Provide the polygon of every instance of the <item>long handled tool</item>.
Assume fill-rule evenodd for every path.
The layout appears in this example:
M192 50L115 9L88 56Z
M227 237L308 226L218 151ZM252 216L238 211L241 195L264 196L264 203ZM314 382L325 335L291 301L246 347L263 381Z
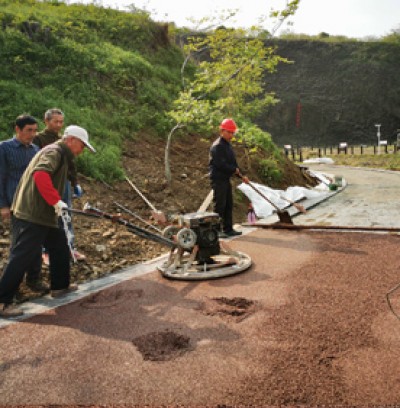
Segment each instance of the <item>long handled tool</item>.
M210 191L205 199L197 211L198 212L203 212L207 211L207 210L210 205L214 195L213 190L210 190Z
M150 223L124 206L117 202L114 202L115 205L127 213L131 215L145 224L150 228L154 229L155 230L160 233L162 233L162 231L161 229L156 227Z
M300 204L295 202L292 200L285 197L281 195L279 195L279 199L280 198L288 202L293 206L299 211L303 213L307 213L306 209Z
M295 202L294 201L283 196L278 194L279 198L288 202L293 206L299 211L303 213L305 213L307 212L305 208L302 205ZM248 184L258 193L264 198L272 205L277 209L277 206L275 205L266 197L249 181L249 183ZM240 173L239 176L239 177L243 179L243 177Z
M138 194L145 202L153 211L157 211L157 210L153 204L144 196L141 192L133 183L127 176L125 178L126 180L129 184Z
M165 214L161 211L157 210L155 207L142 193L133 183L126 175L125 177L126 180L129 184L138 194L145 202L150 208L152 211L152 215L154 219L158 222L162 224L166 224L166 218Z
M138 236L142 238L148 239L153 241L167 246L171 248L176 248L177 244L171 240L163 236L150 232L131 223L126 220L120 216L108 213L91 206L88 202L84 206L83 210L77 210L71 208L67 209L73 213L96 218L104 218L125 226L129 231Z
M293 224L293 222L290 215L287 210L282 210L266 196L249 181L248 184L251 188L255 191L271 205L274 207L281 223L288 224ZM243 179L243 176L240 174L238 174L239 177Z

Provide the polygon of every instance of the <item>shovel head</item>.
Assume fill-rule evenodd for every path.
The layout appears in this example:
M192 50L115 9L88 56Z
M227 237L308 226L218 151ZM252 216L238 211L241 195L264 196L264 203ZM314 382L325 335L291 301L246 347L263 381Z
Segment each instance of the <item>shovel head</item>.
M283 210L285 211L277 211L277 214L279 218L280 223L289 224L293 224L292 218L291 217L287 210Z

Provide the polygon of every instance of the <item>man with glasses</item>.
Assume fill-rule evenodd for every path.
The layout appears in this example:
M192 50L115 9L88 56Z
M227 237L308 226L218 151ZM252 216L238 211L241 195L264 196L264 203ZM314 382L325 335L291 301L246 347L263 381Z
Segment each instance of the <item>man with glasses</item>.
M233 229L233 202L232 187L230 181L231 176L236 175L241 175L232 146L230 142L234 135L238 129L234 120L230 118L226 118L221 123L219 127L220 131L220 135L210 148L210 158L209 163L211 186L214 193L214 210L221 217L223 230L219 235L222 238L235 236L243 234ZM248 183L248 178L244 176L242 178L243 182Z

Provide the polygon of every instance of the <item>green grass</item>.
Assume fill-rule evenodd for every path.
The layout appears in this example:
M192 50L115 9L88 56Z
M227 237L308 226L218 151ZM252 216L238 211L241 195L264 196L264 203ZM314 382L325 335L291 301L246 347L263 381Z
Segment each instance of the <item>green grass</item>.
M396 154L365 155L347 155L331 156L337 165L344 165L356 167L362 167L379 168L389 170L393 170L400 171L400 152Z
M42 121L45 110L56 106L65 112L65 125L77 124L86 128L98 152L93 158L78 159L78 169L88 176L108 181L123 177L121 154L124 139L135 137L140 130L147 129L159 137L165 137L171 126L170 120L165 113L180 90L180 69L183 59L181 51L167 40L162 27L150 20L145 12L127 13L91 5L67 5L60 1L10 0L0 0L0 61L0 141L9 138L14 132L14 121L19 114L30 113Z
M355 167L363 167L378 168L382 169L400 171L400 151L395 152L393 146L388 146L388 153L385 153L385 148L381 145L380 153L379 155L376 147L376 153L374 154L374 146L368 146L363 148L363 152L361 155L361 148L358 146L354 148L354 154L350 154L350 146L348 149L349 154L341 153L337 155L337 150L333 149L332 155L329 148L325 152L322 148L321 153L321 157L328 157L333 159L335 165L343 165ZM319 157L318 156L318 149L312 149L302 148L303 160Z

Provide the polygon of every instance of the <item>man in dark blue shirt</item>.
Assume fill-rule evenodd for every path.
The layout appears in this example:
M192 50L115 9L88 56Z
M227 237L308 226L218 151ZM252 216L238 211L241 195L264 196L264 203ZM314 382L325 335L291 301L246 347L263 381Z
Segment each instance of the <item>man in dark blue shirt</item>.
M16 189L23 173L33 157L40 149L31 142L36 134L38 126L36 119L29 115L21 115L16 119L15 126L16 134L14 138L4 141L0 143L0 212L3 223L13 223L10 211L10 209ZM27 272L26 281L28 287L32 290L38 292L46 292L49 290L48 286L43 284L40 279L41 267L41 253L38 253L36 261ZM12 234L12 238L11 247L14 243L14 234Z
M236 160L236 157L230 142L235 133L238 129L233 119L227 118L222 121L220 125L220 136L212 145L210 151L210 159L209 164L211 184L214 194L214 211L219 214L222 220L223 228L223 232L220 233L220 237L225 237L241 235L241 232L233 229L233 219L232 215L233 209L233 202L232 189L230 181L231 176L236 174L240 176L240 170ZM244 183L248 183L247 177L242 177Z

